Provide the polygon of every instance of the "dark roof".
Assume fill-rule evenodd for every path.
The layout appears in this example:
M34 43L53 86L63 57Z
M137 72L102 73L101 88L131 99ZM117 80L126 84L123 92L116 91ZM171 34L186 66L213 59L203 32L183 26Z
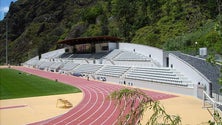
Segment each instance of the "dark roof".
M122 40L122 39L116 37L108 36L97 36L93 37L84 37L69 39L64 40L56 42L59 44L75 45L78 44L95 43L99 43L110 42L118 42Z
M218 81L220 74L219 66L211 64L202 59L197 58L189 55L184 54L180 52L170 52L172 53L181 59L185 61L195 68L196 69L201 73L209 80L212 82L213 88L213 89L218 91L220 88L220 84L219 86Z

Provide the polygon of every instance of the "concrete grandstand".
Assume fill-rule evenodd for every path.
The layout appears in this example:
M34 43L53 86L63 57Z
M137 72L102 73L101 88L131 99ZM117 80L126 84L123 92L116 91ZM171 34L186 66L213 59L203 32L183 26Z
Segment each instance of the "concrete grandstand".
M131 86L154 89L159 90L194 96L199 98L203 98L203 91L205 91L216 100L220 101L219 91L220 87L218 83L219 73L219 67L211 65L204 60L196 57L177 52L166 52L158 48L142 45L119 42L119 38L103 36L104 37L77 38L58 42L60 44L66 44L64 48L42 54L40 58L37 56L23 63L23 66L31 67L43 70L73 75L86 76L92 79L112 82L118 84L122 84L127 86Z

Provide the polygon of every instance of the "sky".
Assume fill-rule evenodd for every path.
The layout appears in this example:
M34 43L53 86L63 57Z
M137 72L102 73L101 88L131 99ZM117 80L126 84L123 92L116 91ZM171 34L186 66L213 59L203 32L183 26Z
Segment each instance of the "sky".
M17 0L0 0L0 19L1 21L4 17L4 13L8 12L10 3L11 3L11 1L15 2Z

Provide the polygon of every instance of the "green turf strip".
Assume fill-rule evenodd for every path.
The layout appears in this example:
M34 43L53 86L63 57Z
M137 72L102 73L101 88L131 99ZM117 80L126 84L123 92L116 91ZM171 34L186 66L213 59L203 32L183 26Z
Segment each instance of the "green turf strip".
M52 95L61 94L76 93L81 91L79 89L72 86L68 85L58 82L43 78L33 75L19 71L11 69L0 69L0 99L10 99L15 98L32 97L39 96Z

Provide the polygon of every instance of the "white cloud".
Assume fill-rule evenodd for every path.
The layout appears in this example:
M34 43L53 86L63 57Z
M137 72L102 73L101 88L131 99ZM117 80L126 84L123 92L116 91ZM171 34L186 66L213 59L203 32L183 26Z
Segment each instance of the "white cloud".
M2 7L1 9L0 7L0 11L4 13L4 12L8 12L9 8L10 7Z
M0 10L0 22L4 17L4 15L8 12L9 8L10 7L1 7Z

